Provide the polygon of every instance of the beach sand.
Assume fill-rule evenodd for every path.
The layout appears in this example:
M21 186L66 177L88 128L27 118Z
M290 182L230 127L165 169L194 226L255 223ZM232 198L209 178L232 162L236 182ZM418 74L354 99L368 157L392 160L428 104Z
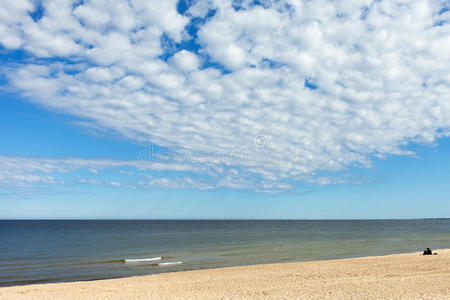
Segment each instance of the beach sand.
M0 299L166 299L170 298L203 299L241 299L245 298L308 299L450 299L450 249L436 251L439 255L423 256L418 253L308 262L272 264L167 273L127 278L80 282L41 284L0 288Z

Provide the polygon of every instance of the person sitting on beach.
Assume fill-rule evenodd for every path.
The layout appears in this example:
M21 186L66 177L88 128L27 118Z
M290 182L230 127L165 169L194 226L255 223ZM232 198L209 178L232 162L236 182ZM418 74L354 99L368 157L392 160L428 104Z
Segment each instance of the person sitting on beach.
M423 253L423 255L432 255L432 250L429 248L427 248Z

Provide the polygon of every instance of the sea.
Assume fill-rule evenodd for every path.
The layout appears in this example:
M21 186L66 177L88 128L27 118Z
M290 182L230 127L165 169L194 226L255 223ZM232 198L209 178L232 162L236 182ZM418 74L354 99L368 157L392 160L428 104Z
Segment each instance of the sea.
M247 265L335 259L422 251L428 247L433 249L450 248L450 219L416 219L412 220L0 220L0 286L56 282L78 281L125 277L178 271Z

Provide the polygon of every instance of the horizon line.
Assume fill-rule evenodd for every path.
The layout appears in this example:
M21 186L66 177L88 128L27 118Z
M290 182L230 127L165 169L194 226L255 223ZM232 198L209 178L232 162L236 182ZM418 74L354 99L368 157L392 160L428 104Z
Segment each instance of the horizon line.
M253 218L211 218L213 219L206 218L202 219L202 218L154 218L0 218L0 221L389 221L396 220L400 221L415 220L427 220L446 219L450 219L450 217L424 217L422 218L324 218L308 219L304 218L300 219L291 219Z

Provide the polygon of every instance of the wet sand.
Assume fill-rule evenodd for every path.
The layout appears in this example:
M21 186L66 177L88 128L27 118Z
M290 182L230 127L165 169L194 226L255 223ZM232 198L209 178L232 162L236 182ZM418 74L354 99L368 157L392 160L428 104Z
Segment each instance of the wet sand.
M419 253L400 254L383 256L320 261L261 265L167 273L127 278L79 282L40 284L0 288L0 299L172 299L176 298L191 299L239 299L248 298L259 299L263 298L308 299L450 299L450 249L436 250L438 255L424 256Z

